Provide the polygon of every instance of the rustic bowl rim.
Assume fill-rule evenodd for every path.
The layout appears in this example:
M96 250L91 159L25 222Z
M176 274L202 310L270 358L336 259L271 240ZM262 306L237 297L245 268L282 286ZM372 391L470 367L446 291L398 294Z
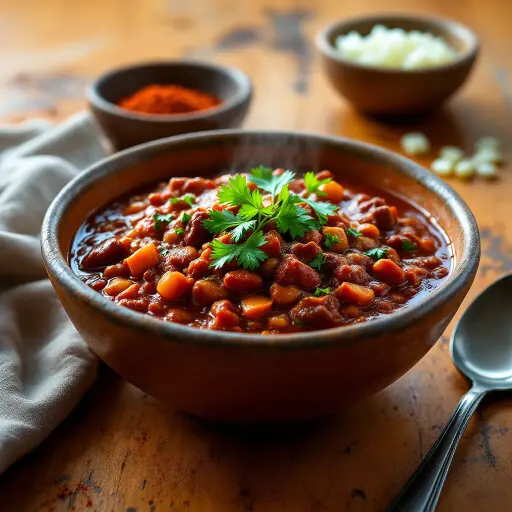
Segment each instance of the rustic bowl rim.
M134 63L108 70L100 75L87 85L85 95L89 104L111 115L131 121L171 124L189 121L210 120L239 107L250 101L253 91L253 86L249 77L241 69L212 62L208 62L198 59L170 59L166 60L153 60ZM214 73L225 76L235 86L236 92L230 98L221 101L219 105L200 111L182 114L143 114L125 109L104 98L100 92L100 88L104 83L120 74L152 67L172 68L177 67L189 67L199 69L209 74ZM202 88L197 89L205 92Z
M110 322L133 329L143 334L158 336L172 342L208 346L227 346L250 350L257 348L294 350L303 347L318 349L322 347L349 345L365 339L388 335L403 330L447 304L452 299L469 287L476 273L480 256L480 241L477 223L470 209L458 194L446 183L415 162L390 151L374 145L346 138L297 131L293 132L230 129L181 135L150 142L125 150L102 160L77 176L61 190L48 209L43 222L41 242L43 259L49 275L78 300L86 303ZM161 320L117 305L83 283L73 271L67 261L67 255L61 255L58 236L60 223L65 221L65 212L82 192L116 170L172 151L174 147L194 146L202 142L213 146L218 142L233 140L260 140L277 137L334 145L362 156L371 156L383 164L392 166L447 202L463 232L463 249L460 257L443 283L429 294L409 306L390 315L359 324L318 330L297 333L270 335L217 331L186 326Z
M462 65L467 65L476 59L480 49L479 39L475 32L465 25L449 18L433 17L420 14L416 15L412 14L387 12L378 14L370 14L346 18L329 23L318 32L315 37L315 43L318 50L324 55L332 60L355 70L394 75L414 76L425 74L445 73L454 70ZM371 22L375 24L385 23L391 20L398 22L416 22L423 23L426 27L435 27L465 42L467 47L463 52L457 52L453 61L441 65L420 69L406 70L398 68L390 68L382 66L368 66L347 59L339 54L329 40L333 33L360 23ZM458 34L465 34L463 38Z

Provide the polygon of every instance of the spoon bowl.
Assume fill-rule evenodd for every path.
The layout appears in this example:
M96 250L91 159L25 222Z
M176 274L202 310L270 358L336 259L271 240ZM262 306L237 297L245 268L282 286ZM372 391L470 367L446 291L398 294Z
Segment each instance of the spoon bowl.
M485 289L473 302L465 312L454 329L450 345L451 356L458 370L472 380L473 384L471 388L462 398L444 429L416 471L409 480L396 501L389 510L395 512L434 512L453 457L458 444L471 417L484 396L489 392L512 389L512 321L510 313L512 309L512 273L501 278Z
M512 389L512 320L510 315L512 311L512 274L501 278L482 292L469 307L457 325L452 336L450 346L451 355L456 368L476 384L495 389Z

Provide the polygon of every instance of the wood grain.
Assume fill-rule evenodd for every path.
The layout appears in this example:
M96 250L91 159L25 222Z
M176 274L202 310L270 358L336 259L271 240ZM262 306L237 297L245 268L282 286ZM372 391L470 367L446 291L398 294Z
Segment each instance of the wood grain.
M414 128L426 132L436 147L453 142L469 149L477 137L496 134L503 142L507 161L512 161L512 64L510 26L512 4L506 0L446 2L441 0L344 2L337 0L300 1L170 0L120 0L79 2L19 0L0 4L0 115L6 120L18 120L37 114L58 120L83 107L83 85L92 77L109 67L139 60L185 56L210 59L244 69L255 82L256 99L246 124L249 128L306 130L355 137L399 151L399 135ZM366 511L383 511L433 442L467 385L450 363L447 342L451 329L415 368L389 388L335 419L285 432L236 433L202 424L169 410L105 369L81 404L41 447L11 468L0 480L0 509L7 512L84 510L115 511L283 512ZM414 124L383 124L355 113L329 87L321 71L311 42L316 30L333 19L378 10L409 10L455 18L475 28L482 38L483 53L468 86L445 110ZM455 457L439 507L440 511L512 511L512 400L505 395L486 402L472 422ZM475 213L482 232L483 256L479 274L466 302L499 275L512 271L512 225L509 221L512 178L510 166L504 166L499 182L452 182Z

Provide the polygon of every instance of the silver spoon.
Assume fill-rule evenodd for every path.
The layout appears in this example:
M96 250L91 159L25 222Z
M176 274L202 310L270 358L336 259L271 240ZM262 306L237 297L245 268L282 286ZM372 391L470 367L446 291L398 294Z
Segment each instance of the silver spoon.
M450 342L450 350L453 361L458 370L472 381L472 387L462 398L446 426L416 471L406 484L397 500L389 510L395 512L434 512L455 451L469 420L483 397L490 391L507 390L512 389L512 274L501 278L483 291L466 310L456 326Z

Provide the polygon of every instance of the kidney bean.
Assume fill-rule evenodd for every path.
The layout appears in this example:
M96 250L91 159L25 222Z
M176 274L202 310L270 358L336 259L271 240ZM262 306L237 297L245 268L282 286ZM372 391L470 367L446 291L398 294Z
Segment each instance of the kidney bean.
M172 322L182 324L186 324L190 323L193 319L193 313L180 308L170 308L166 316L167 320Z
M197 304L204 306L212 304L219 300L226 299L230 296L228 290L219 282L213 279L203 279L198 281L193 285L192 292L193 301Z
M196 248L191 246L181 246L179 247L175 247L170 249L165 256L166 262L179 269L182 269L188 266L191 262L199 257L199 254Z
M237 270L228 272L225 274L223 282L226 289L233 292L241 294L244 293L248 293L256 291L263 287L263 280L259 275L254 272L251 272L247 270Z
M203 221L209 218L209 214L205 211L197 211L192 214L191 220L188 223L186 232L183 240L186 245L193 246L199 245L206 241L208 237L208 232L202 224Z
M130 254L129 253L125 246L118 237L112 237L93 247L86 256L82 259L81 264L82 268L89 270L98 268L98 269L118 262Z
M214 318L210 325L211 329L221 330L239 326L240 318L233 304L228 300L220 300L213 303L210 309L210 312Z
M205 259L201 258L197 258L190 263L188 267L184 271L187 276L192 278L196 280L199 278L203 277L208 274L209 268L209 262Z
M268 279L272 279L281 261L279 258L269 258L262 263L260 268L260 272L262 276Z
M379 206L372 211L373 216L378 227L383 230L390 230L394 228L397 222L396 218L393 214L393 212L389 206Z
M147 298L141 298L139 299L125 299L119 300L118 304L133 310L144 313L148 311L149 301Z

